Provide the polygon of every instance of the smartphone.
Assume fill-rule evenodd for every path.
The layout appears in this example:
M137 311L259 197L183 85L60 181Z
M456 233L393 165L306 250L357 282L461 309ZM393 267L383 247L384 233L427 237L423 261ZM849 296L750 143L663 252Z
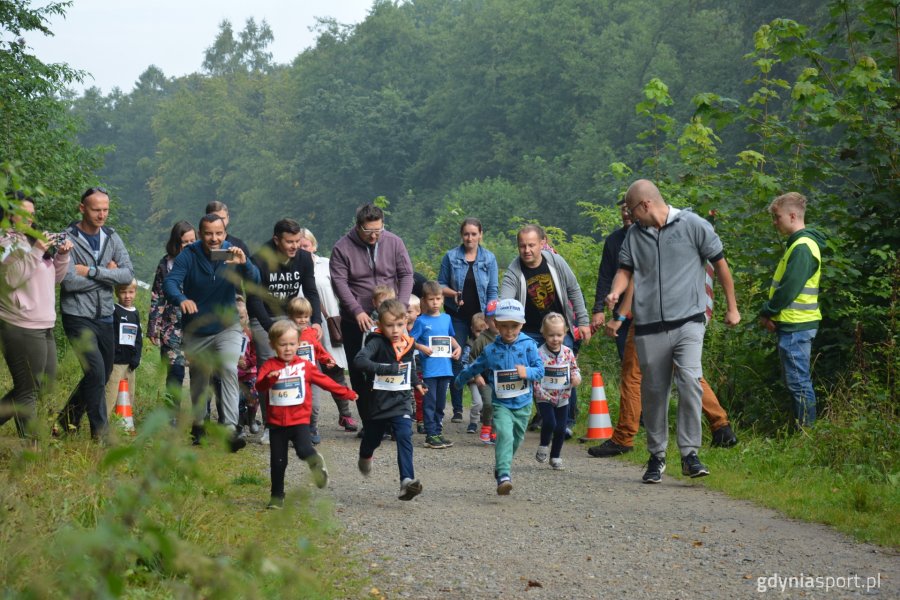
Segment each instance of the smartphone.
M210 254L211 260L218 261L220 260L225 261L232 259L232 254L229 250L223 249L211 249Z

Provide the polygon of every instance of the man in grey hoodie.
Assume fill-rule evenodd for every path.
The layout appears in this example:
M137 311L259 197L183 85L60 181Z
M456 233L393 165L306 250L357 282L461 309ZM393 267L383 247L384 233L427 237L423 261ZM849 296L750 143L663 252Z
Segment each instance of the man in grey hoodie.
M635 344L642 374L641 391L642 407L650 457L643 479L644 483L659 483L666 466L666 449L668 441L668 398L673 375L679 392L677 433L683 474L692 477L709 475L709 469L699 461L697 453L702 441L701 416L702 347L706 320L705 264L708 260L712 264L724 292L727 304L725 324L734 327L740 320L732 278L725 259L721 241L709 223L689 210L679 210L666 203L655 185L647 180L638 180L630 186L625 196L625 206L635 222L626 235L619 257L619 266L606 301L610 308L615 307L630 282L634 279L633 320L635 331Z
M95 439L104 435L108 425L105 400L105 387L114 363L113 298L113 286L131 283L134 277L132 263L122 240L116 232L105 224L109 214L109 194L102 187L91 187L83 193L78 207L83 219L70 225L66 231L73 246L68 272L61 283L60 309L64 331L79 359L84 375L70 396L58 419L63 432L76 431L83 415L87 413L92 435Z

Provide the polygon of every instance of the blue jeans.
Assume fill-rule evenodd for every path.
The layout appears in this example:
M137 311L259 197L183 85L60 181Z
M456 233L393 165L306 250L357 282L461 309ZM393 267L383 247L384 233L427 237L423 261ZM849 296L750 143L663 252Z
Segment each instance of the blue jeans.
M384 419L363 419L363 437L360 445L359 456L367 459L372 457L382 441L384 433L392 426L397 448L397 460L401 482L405 479L415 479L413 464L412 421L409 415L400 415Z
M793 399L794 416L799 424L803 426L811 426L816 420L816 398L811 379L810 368L811 350L812 342L816 335L818 329L811 329L793 332L777 332L778 340L778 350L783 371L784 381Z
M460 346L463 349L468 342L468 338L470 331L470 323L451 315L451 321L454 331L456 340ZM450 385L450 390L451 402L454 413L463 413L463 387L458 388L454 385ZM452 362L452 372L454 377L460 373L464 367L461 361L453 359Z
M442 431L442 423L448 388L452 380L451 376L425 378L424 383L427 389L423 399L423 407L426 435L429 436L440 435Z
M568 407L567 426L570 427L575 425L577 416L577 387L572 387L570 395ZM580 341L577 345L572 334L567 332L562 343L571 349L577 355L580 345ZM539 347L544 344L545 340L540 332L523 332L532 339Z

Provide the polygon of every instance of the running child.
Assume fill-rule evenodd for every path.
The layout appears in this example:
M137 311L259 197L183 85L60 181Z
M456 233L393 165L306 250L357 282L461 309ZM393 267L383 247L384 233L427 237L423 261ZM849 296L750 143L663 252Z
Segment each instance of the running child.
M295 297L289 302L287 309L288 316L297 326L300 333L300 346L297 353L317 366L321 371L337 383L343 386L347 385L343 369L339 368L335 360L320 342L317 331L311 327L312 305L305 297ZM311 441L314 445L318 445L321 440L317 427L320 408L319 394L313 393L312 414L310 424ZM342 417L352 417L349 403L333 392L332 397Z
M477 387L482 402L481 415L481 425L480 440L487 445L493 445L496 441L496 435L493 431L493 412L492 401L493 393L491 387L486 383L485 378L488 374L479 373L474 376L472 380ZM481 355L486 347L495 341L498 332L493 318L495 313L498 301L493 299L487 304L483 313L486 327L475 340L470 351L470 363Z
M521 303L513 299L504 299L498 303L494 318L499 333L497 339L485 348L483 353L470 365L464 368L455 379L456 385L461 386L474 376L490 370L490 384L493 390L493 423L497 436L495 450L495 471L498 495L508 495L512 489L511 476L511 464L515 453L523 440L531 412L532 396L532 383L543 378L544 368L535 342L521 331L525 321L525 310Z
M423 295L422 299L423 313L417 320L410 334L415 341L416 348L422 356L424 383L426 390L423 401L423 409L426 433L425 448L442 449L452 447L453 443L442 435L442 424L448 389L453 379L451 359L458 359L461 354L461 349L454 336L454 330L449 315L441 313L444 301L443 287L436 281L427 281L423 286Z
M298 457L307 462L316 486L322 488L326 487L328 476L324 460L312 446L310 437L311 397L311 383L349 400L356 400L357 394L351 389L337 383L320 372L313 364L297 355L300 342L300 333L294 323L288 320L279 320L272 325L268 333L270 345L275 353L275 357L269 359L260 367L256 386L265 404L265 416L269 430L270 447L271 493L269 508L282 508L284 500L284 479L288 455L288 443L292 442Z
M540 443L534 458L540 463L546 463L549 455L551 467L555 470L564 470L560 452L565 440L568 412L568 405L572 389L581 383L581 375L573 351L562 343L567 331L566 322L561 314L551 311L542 319L541 332L545 342L539 349L539 354L544 366L544 375L542 379L534 381L533 387L538 410L542 420L540 435Z
M479 336L487 327L486 319L483 312L478 312L472 316L470 327L470 335L465 346L462 351L461 360L463 367L471 363L474 358L471 353L476 341ZM472 401L470 408L470 421L465 432L471 434L479 433L479 427L483 410L483 402L477 382L473 379L468 385Z
M141 362L142 342L142 331L139 314L134 304L137 286L137 282L133 280L129 283L115 286L115 294L118 301L114 307L113 321L114 331L114 365L106 384L105 393L107 416L111 415L116 405L120 380L127 379L132 403L134 402L135 386L135 372Z
M407 502L422 492L423 486L415 476L413 464L412 425L412 387L422 387L415 366L413 339L406 332L406 308L397 299L388 299L378 306L379 319L378 326L354 359L354 367L367 374L367 388L360 399L358 408L363 422L363 436L359 451L358 469L365 476L369 476L372 470L374 452L381 444L385 431L392 428L397 447L397 459L401 483L399 499Z

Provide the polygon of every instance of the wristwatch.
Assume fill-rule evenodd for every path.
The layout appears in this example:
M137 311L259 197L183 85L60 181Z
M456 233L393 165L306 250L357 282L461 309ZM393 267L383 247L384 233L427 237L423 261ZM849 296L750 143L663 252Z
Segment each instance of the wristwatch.
M613 316L616 321L622 322L626 321L628 317L625 315L621 314L617 312L614 312Z
M93 278L96 276L97 272L97 267L95 266L91 266L88 271L88 278Z

